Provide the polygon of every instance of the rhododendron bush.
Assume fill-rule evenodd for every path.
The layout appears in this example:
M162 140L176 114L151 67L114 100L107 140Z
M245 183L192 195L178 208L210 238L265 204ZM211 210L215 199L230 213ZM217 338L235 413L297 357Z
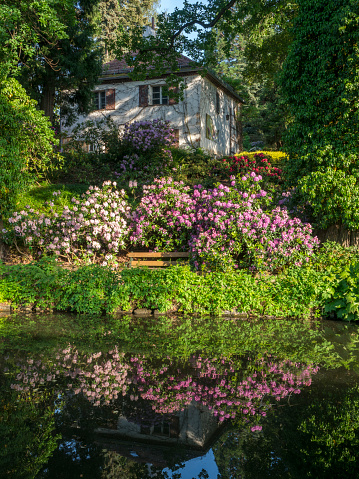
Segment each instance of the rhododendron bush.
M175 136L169 122L158 119L153 120L136 121L125 126L122 141L126 154L122 157L114 174L122 181L127 178L145 178L149 175L163 175L172 165L173 161L171 152L168 148L174 144L175 140Z
M116 183L104 182L101 188L91 186L82 196L81 201L73 197L72 201L73 207L64 206L63 212L59 213L52 209L49 215L42 214L30 208L13 214L9 219L10 228L3 230L4 239L8 242L15 238L20 238L24 240L25 244L45 252L52 252L58 255L69 255L84 256L98 254L116 253L124 248L128 232L127 219L129 207L125 199L125 192L116 190ZM61 191L53 193L60 196Z
M133 244L145 246L164 251L171 251L175 248L185 250L190 250L193 264L196 269L212 270L243 266L249 267L254 270L263 269L272 270L289 263L299 265L308 260L318 242L312 235L311 225L303 224L299 218L291 218L286 208L276 207L271 211L270 206L273 200L262 187L262 176L253 173L238 179L232 176L230 187L220 184L215 188L206 190L200 185L194 187L194 191L190 195L189 188L168 178L157 179L154 185L144 186L144 193L140 204L132 217L131 228L133 232L130 238Z
M223 165L231 174L240 175L247 174L253 172L262 175L263 179L266 179L279 182L281 179L282 170L272 164L268 156L262 153L254 153L252 160L248 155L242 154L238 154L234 156L223 159Z
M196 268L204 266L208 269L224 269L232 266L236 267L240 265L249 267L253 270L272 270L289 263L299 265L308 260L318 242L317 238L312 237L312 229L310 225L304 225L299 218L291 219L286 208L276 207L271 211L269 207L272 199L262 187L261 183L262 177L253 173L237 180L231 176L231 188L222 185L208 191L199 186L195 188L194 195L197 199L196 219L195 232L191 239L190 246Z
M132 215L130 227L131 231L130 241L135 246L144 246L163 251L188 250L188 244L194 222L195 200L190 192L190 188L182 182L176 182L169 178L163 178L159 179L155 179L153 185L143 185L143 195L140 203Z
M309 259L318 243L309 224L303 224L299 218L291 218L285 206L273 205L273 198L263 187L262 176L253 172L237 179L232 175L230 187L220 184L210 190L198 185L192 190L182 182L176 182L171 178L159 178L149 185L143 185L143 194L140 202L131 214L124 197L124 192L115 190L115 183L105 182L102 189L91 187L83 196L81 201L73 199L73 208L66 207L61 214L54 212L48 218L32 210L15 213L9 220L11 227L3 233L9 242L12 237L20 237L28 244L41 250L58 254L115 254L126 248L146 247L152 250L165 251L190 250L192 263L196 270L223 270L234 267L248 267L252 270L275 270L287 264L295 264L299 266Z

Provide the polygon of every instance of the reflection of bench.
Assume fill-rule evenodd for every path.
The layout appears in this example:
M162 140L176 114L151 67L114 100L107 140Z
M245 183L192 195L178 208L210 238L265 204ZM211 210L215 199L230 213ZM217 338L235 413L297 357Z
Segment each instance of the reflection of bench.
M151 253L147 252L131 252L126 255L129 260L128 266L133 268L134 267L144 266L153 267L161 267L170 266L176 264L177 260L181 258L188 259L190 253L186 252L155 252ZM159 260L163 258L164 259L168 259L167 261ZM146 260L142 260L143 257Z

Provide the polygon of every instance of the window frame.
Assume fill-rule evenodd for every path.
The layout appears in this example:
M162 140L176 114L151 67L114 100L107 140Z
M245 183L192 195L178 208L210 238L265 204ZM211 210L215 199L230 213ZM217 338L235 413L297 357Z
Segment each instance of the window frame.
M166 85L155 85L151 86L151 105L155 106L160 105L167 105L167 107L170 103L170 99L168 93L166 94L168 95L163 95L163 88L166 88ZM154 100L154 89L160 88L159 89L159 103L155 103ZM163 104L163 99L166 99L166 102L164 103Z
M216 114L219 115L220 113L220 95L218 90L216 90Z
M107 101L106 100L106 90L98 90L93 92L94 102L94 111L96 111L105 110L106 108Z

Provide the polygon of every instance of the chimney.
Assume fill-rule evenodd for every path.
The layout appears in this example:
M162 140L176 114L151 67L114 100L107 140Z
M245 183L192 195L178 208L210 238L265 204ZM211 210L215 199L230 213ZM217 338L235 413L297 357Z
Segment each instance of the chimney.
M144 27L143 36L145 38L151 36L156 36L155 26L155 22L154 17L152 17L151 22L151 26L148 26L148 25Z

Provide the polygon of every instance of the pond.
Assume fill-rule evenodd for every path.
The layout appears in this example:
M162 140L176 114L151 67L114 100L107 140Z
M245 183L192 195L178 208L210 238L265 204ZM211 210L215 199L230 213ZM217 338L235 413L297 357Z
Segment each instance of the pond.
M13 315L0 317L0 438L0 477L28 479L114 478L135 479L158 478L188 479L317 478L359 478L359 460L357 454L359 443L359 339L357 325L326 321L250 320L214 317L161 316L156 318L73 316L63 315Z

